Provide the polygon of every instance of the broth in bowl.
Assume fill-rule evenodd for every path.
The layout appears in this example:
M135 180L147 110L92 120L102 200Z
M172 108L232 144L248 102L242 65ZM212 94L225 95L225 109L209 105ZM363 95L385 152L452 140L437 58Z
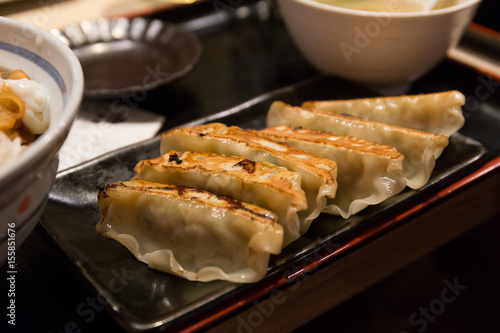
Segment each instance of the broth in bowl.
M416 12L421 11L421 4L417 2L394 0L315 0L315 1L326 4L344 8L357 10L377 12ZM452 6L457 4L457 0L439 0L433 9L439 9Z
M282 17L293 40L306 59L320 72L338 76L365 84L380 91L402 93L416 80L431 70L446 58L447 52L456 46L479 6L480 0L457 0L438 3L439 9L423 11L398 13L366 11L349 9L323 3L318 1L342 1L338 0L278 0ZM362 1L371 2L366 0L354 0L349 3L354 3ZM392 0L393 3L403 3L403 0ZM442 6L454 4L443 9Z

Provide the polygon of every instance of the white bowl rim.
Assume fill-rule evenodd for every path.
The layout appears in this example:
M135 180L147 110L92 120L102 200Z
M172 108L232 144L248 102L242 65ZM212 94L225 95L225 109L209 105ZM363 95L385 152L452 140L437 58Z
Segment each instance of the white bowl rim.
M283 1L295 1L315 8L337 13L345 14L355 16L363 16L376 18L379 17L384 18L388 16L395 17L395 18L402 17L408 18L409 17L424 17L445 15L471 7L483 0L466 0L462 3L438 9L425 12L379 12L359 10L340 7L323 3L313 0L280 0Z
M44 133L32 143L28 149L14 159L13 161L9 161L0 167L0 185L4 185L14 179L10 179L19 172L24 171L29 165L30 161L37 161L41 159L59 144L62 143L62 137L69 129L75 117L82 99L83 91L83 72L79 61L71 49L55 36L48 32L33 25L16 20L4 17L0 17L0 24L5 26L18 27L20 30L32 32L34 36L40 36L66 58L71 66L71 72L72 82L68 82L72 89L66 93L66 102L57 124L51 124L51 128ZM65 111L70 109L71 112Z

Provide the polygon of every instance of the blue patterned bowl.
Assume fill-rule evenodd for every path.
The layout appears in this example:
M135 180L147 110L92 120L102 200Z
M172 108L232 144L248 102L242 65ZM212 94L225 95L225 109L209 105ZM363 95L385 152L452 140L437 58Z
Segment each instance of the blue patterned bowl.
M14 259L13 246L18 247L34 228L43 210L50 189L57 173L58 159L58 152L68 133L78 110L83 93L83 74L79 61L71 50L57 38L45 31L25 23L6 18L0 16L0 72L6 72L21 68L30 78L44 86L49 94L50 117L50 127L19 155L0 165L0 264L6 263L8 256L10 263Z

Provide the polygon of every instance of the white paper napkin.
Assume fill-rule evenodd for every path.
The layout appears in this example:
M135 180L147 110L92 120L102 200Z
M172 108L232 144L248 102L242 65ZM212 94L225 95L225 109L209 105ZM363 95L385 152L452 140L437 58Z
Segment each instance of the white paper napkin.
M123 104L118 104L98 102L86 102L81 108L77 116L69 134L59 153L59 171L76 165L119 148L151 138L156 135L165 121L165 117L140 109Z

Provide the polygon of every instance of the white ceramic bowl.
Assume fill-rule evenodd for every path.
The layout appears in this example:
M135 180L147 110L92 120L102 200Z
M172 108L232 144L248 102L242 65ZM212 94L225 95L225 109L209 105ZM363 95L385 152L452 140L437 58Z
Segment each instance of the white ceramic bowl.
M411 82L422 76L444 59L448 50L457 45L465 29L475 14L480 0L458 0L455 6L424 12L416 12L398 13L393 10L385 13L347 9L321 3L311 0L279 0L280 9L287 28L296 44L308 61L320 71L375 86L394 86ZM398 6L397 0L391 0L388 6Z
M0 71L7 71L15 69L22 69L34 80L45 86L49 94L50 104L50 124L48 130L35 140L22 154L0 166L0 264L5 263L9 251L8 242L10 237L10 246L14 242L17 249L34 228L42 212L57 171L58 163L57 157L59 149L66 138L79 107L83 92L83 74L79 61L71 50L61 41L49 33L31 25L0 16Z

